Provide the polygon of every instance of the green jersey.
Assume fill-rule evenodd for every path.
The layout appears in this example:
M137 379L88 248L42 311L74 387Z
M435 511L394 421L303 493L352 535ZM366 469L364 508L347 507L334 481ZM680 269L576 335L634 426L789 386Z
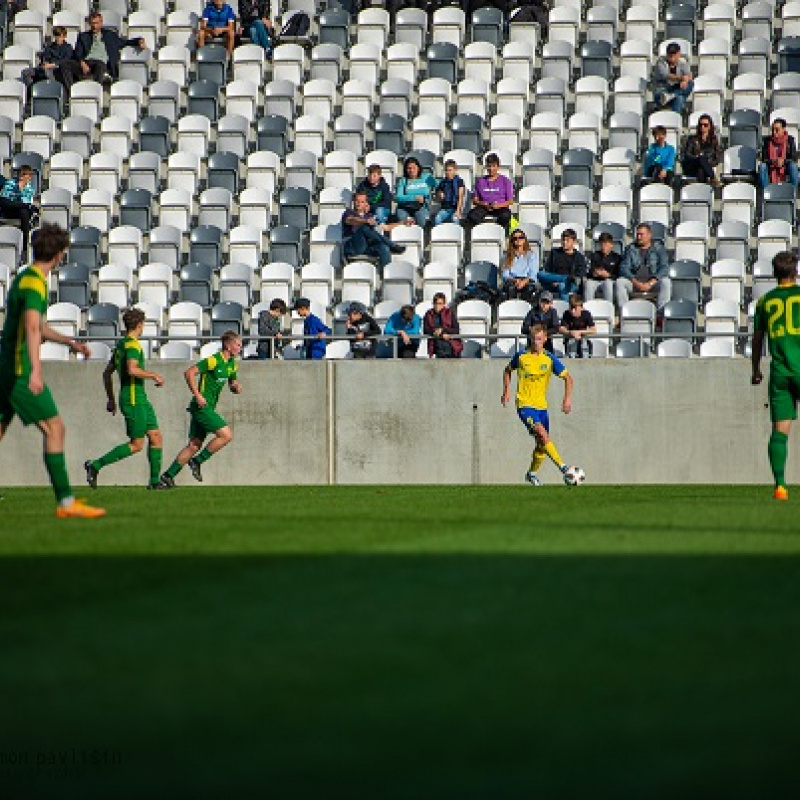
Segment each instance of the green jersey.
M25 332L25 311L34 310L44 317L46 311L48 293L46 280L41 272L33 265L17 273L8 292L5 321L0 339L0 373L26 379L30 374L31 368Z
M128 361L134 361L139 368L144 370L145 366L144 354L140 343L136 337L128 335L117 343L113 353L113 362L120 379L120 388L119 399L120 405L135 406L137 402L141 403L147 399L143 379L131 376L128 371Z
M792 285L775 287L761 297L757 304L754 319L754 330L766 332L768 339L771 358L771 375L800 376L800 286Z
M226 382L237 380L237 364L232 356L226 361L220 352L199 362L196 366L200 373L199 392L207 400L207 409L215 409L222 389ZM199 410L195 399L193 397L188 410L193 411Z

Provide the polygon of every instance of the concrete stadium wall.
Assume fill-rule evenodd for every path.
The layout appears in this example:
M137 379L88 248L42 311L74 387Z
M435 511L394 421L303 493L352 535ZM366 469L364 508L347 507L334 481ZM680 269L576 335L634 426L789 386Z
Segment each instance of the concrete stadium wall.
M244 394L223 393L219 409L234 429L234 443L203 467L207 484L264 484L519 483L527 467L532 444L511 407L500 407L502 360L439 362L244 362L240 373ZM743 360L650 360L569 361L575 379L574 412L567 417L559 411L564 384L554 378L549 395L552 437L566 461L583 466L591 483L766 483L771 480L765 451L769 425L765 387L749 386L749 362ZM106 413L100 363L45 364L45 375L67 426L67 452L73 482L83 483L82 463L124 440L123 421ZM163 389L148 388L164 434L166 465L184 443L188 425L188 392L181 374L186 365L168 363L158 365L167 380ZM39 435L15 422L0 446L0 485L45 485L47 478L41 461ZM100 481L105 484L145 484L147 476L146 457L140 455L104 470ZM800 476L800 445L790 451L789 475ZM546 464L541 475L550 482L559 479L552 465Z

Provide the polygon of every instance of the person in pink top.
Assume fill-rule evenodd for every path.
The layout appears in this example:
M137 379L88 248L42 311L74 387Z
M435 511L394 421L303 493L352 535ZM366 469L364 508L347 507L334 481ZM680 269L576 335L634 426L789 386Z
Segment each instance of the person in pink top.
M485 222L487 217L492 217L509 232L509 226L512 216L510 207L514 201L514 192L512 183L506 176L499 174L500 162L499 157L494 153L490 153L485 158L486 174L476 180L472 200L472 207L467 216L465 222L470 227Z

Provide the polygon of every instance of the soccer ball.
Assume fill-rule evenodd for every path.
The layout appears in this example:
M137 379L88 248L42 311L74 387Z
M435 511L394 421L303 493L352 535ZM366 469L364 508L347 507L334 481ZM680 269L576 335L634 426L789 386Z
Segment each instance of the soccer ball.
M575 466L571 466L563 473L564 481L567 486L579 486L585 483L586 477L585 472L579 467Z

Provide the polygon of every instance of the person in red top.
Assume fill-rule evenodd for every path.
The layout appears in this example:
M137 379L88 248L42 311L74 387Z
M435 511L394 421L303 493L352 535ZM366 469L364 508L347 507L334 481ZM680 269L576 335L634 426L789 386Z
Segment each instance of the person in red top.
M434 295L432 302L432 308L427 311L423 319L423 333L432 338L428 338L428 352L430 357L443 358L459 358L463 349L463 344L458 337L459 327L455 314L452 309L447 306L445 294L439 292Z

